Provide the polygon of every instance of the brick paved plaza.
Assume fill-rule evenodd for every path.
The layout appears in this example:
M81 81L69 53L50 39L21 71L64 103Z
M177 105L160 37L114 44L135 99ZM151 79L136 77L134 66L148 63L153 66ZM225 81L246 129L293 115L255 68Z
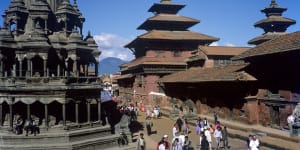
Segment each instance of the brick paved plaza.
M172 139L172 128L175 121L172 120L163 116L162 118L158 119L152 119L153 123L154 124L152 129L154 133L150 136L146 136L146 128L143 129L139 132L135 132L134 134L133 141L138 138L139 133L142 132L145 134L145 138L147 143L147 150L156 150L156 147L157 143L165 133L169 135L169 141L173 140ZM243 140L230 138L229 139L230 150L245 150L247 149L246 145L246 141L241 141ZM199 136L195 134L195 127L190 125L191 133L189 134L189 138L191 139L195 149L200 149L199 144ZM138 120L141 125L145 126L145 112L144 114L143 112L139 114ZM270 148L262 147L261 146L261 150L271 150ZM212 142L213 149L215 146L215 142L213 137L212 135L212 139L213 143Z

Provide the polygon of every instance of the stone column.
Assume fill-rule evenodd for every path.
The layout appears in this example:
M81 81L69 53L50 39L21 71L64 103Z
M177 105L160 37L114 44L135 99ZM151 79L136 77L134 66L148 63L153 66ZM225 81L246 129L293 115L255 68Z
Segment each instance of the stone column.
M3 77L3 60L1 60L0 63L0 77Z
M101 99L97 99L98 113L98 120L100 124L101 122Z
M66 77L70 76L68 75L69 73L68 62L69 61L65 60L65 67L64 76Z
M19 77L22 77L22 60L19 60Z
M9 106L9 125L10 129L8 130L13 130L13 108L14 98L10 98L10 102L8 102Z
M16 77L16 71L17 73L16 68L16 64L13 64L13 68L12 75L14 77Z
M26 75L27 77L31 75L31 62L29 58L27 60L27 71Z
M65 128L66 124L66 103L63 103L62 106L62 113L63 125Z
M57 77L61 76L60 75L60 65L58 63L57 70Z
M85 76L88 76L88 66L89 65L85 64Z
M75 114L76 124L79 124L79 105L80 101L76 101L75 104Z
M45 126L47 130L49 128L48 119L49 121L48 110L48 104L43 105L45 106Z
M3 122L3 118L2 115L3 115L2 112L3 114L2 107L2 103L0 103L0 127L4 126L3 125L2 122Z
M78 77L78 73L77 64L77 60L74 60L73 67L73 71L76 77Z
M91 107L90 109L91 101L90 100L86 100L87 102L87 122L90 123L91 123Z
M27 118L29 121L30 117L30 113L31 115L30 108L30 104L27 104Z
M33 64L31 60L30 61L30 75L32 78L33 74Z
M44 59L43 61L43 65L44 77L47 77L47 59Z

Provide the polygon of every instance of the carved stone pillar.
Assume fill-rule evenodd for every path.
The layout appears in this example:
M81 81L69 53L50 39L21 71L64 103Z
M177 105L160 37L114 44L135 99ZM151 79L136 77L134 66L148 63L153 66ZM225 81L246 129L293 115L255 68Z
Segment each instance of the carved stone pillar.
M28 78L31 74L31 61L28 57L27 62L27 71L26 75Z
M47 59L44 59L43 61L43 65L44 77L45 77L49 76L47 74Z
M75 114L76 124L79 124L79 105L80 101L76 101L75 104Z
M60 69L61 71L60 66L58 63L57 70L57 77L61 76L60 75Z
M91 106L91 100L86 100L87 102L87 122L90 123L91 123L91 109L90 104Z
M101 124L101 99L97 99L98 113L98 120Z
M24 60L19 60L19 77L22 77L22 66L23 62L22 61Z
M76 77L78 77L78 73L77 60L74 60L73 65L73 73L74 73Z
M48 120L49 122L48 109L48 104L46 104L44 105L45 111L45 126L47 130L49 127Z
M9 103L8 101L9 109L9 127L10 129L8 130L13 130L13 111L14 97L11 97Z
M31 112L30 109L30 104L27 104L27 118L29 121Z
M89 65L85 64L85 76L88 76L88 66Z
M13 68L12 75L14 77L16 77L16 71L17 73L16 68L16 64L13 64Z
M66 124L66 103L63 103L62 106L62 113L63 125L65 128Z
M33 64L31 60L30 61L30 75L32 78L33 74Z

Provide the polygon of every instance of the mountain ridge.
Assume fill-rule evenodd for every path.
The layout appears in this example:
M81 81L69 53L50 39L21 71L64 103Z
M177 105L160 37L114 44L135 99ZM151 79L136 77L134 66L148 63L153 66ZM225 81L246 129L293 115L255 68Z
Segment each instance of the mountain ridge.
M129 61L125 61L121 59L114 57L107 57L103 59L99 62L99 69L98 67L99 73L100 75L109 74L114 74L118 72L119 71L120 71L119 65L120 66L122 64L126 63Z

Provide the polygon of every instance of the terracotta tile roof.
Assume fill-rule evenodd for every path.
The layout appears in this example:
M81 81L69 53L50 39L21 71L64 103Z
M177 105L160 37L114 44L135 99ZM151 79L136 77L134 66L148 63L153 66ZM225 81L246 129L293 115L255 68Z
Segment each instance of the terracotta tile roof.
M159 14L155 16L149 18L148 20L155 21L172 21L187 22L192 22L199 23L200 21L195 19L183 16L176 15L172 14Z
M237 47L221 46L199 46L199 50L204 52L207 55L218 55L229 56L233 56L238 55L250 49L250 47Z
M150 30L157 29L163 29L170 30L171 28L174 30L184 30L200 22L201 21L192 18L181 16L174 14L158 14L154 16L149 18L141 25L136 29L140 29Z
M143 56L145 57L142 57L135 59L128 64L127 63L127 67L122 68L121 71L121 72L129 69L132 68L143 65L170 65L183 66L187 65L185 61L186 58L178 57L167 58L163 57L149 57Z
M262 35L254 38L249 41L248 40L248 44L253 44L257 45L272 39L282 35L288 34L284 32L271 32L273 33L268 32L268 33Z
M243 53L232 58L233 60L244 59L258 56L271 54L285 52L289 51L300 50L300 31L299 31L297 32L296 32L284 35L278 37L263 43L255 47L248 50Z
M119 76L118 76L113 79L117 80L124 79L133 78L135 76L132 74L127 74Z
M216 41L219 39L217 38L203 34L195 32L189 31L167 31L157 30L153 30L145 34L139 36L138 38L143 39L149 39L166 40L203 40L212 41Z
M185 71L181 71L170 75L168 75L160 79L158 82L169 83L193 83L208 82L212 82L233 81L256 81L256 79L252 76L245 72L240 70L247 66L247 64L240 64L238 65L230 65L218 67L206 68L194 67L196 68L191 68Z
M292 24L296 23L296 21L292 19L287 18L280 16L268 16L270 17L261 20L257 22L256 22L254 26L257 27L261 26L263 24L273 22L278 22L282 24L285 23Z

